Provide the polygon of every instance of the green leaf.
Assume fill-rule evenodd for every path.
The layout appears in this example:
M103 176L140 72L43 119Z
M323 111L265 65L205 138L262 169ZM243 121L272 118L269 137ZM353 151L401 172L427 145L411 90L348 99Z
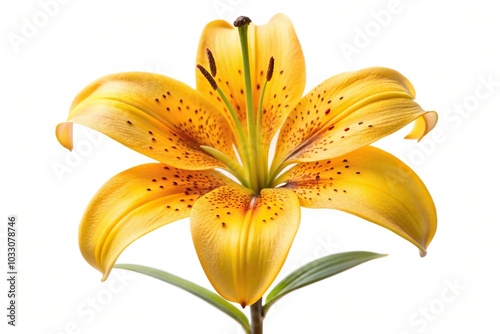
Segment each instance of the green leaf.
M144 274L158 279L178 287L200 298L234 319L242 326L246 333L250 334L250 327L248 319L243 312L217 294L198 285L170 273L153 268L145 266L130 264L118 264L114 266L116 268L129 270Z
M287 294L293 291L308 285L332 276L370 260L386 256L385 254L379 254L370 252L356 251L354 252L349 252L329 255L311 262L301 267L290 274L275 286L266 298L266 303L263 308L264 315L275 302Z

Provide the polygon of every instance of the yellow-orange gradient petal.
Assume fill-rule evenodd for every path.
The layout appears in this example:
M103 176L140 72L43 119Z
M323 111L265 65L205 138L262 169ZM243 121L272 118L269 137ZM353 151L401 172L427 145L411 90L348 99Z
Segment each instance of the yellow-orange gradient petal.
M280 132L273 166L277 167L285 161L294 162L305 162L337 157L364 146L392 133L425 114L430 119L435 118L434 111L429 114L425 111L413 100L415 95L412 85L406 78L396 71L386 68L368 68L359 71L344 73L333 77L320 84L304 97L289 116ZM419 131L419 136L424 135L426 131Z
M284 187L295 192L299 198L302 206L314 208L331 208L351 213L384 227L392 231L417 246L424 255L435 233L437 225L436 211L432 198L424 184L419 178L407 165L388 153L379 149L368 146L338 158L299 164L288 171L279 179L286 183Z
M270 57L275 58L273 79L268 83L263 103L262 126L262 139L264 143L269 143L281 124L294 106L302 96L305 85L305 62L301 47L292 24L286 16L280 14L273 17L268 24L259 26L251 23L248 28L248 38L253 101L256 113L261 93L266 79ZM243 63L238 30L225 21L220 20L209 23L205 28L201 36L198 50L197 63L209 68L206 52L207 47L213 53L217 67L216 82L228 98L237 113L241 123L245 126L246 122L246 113L245 90L243 71ZM230 117L224 104L202 74L197 72L197 88L205 94L211 96L221 109L226 110L227 117Z
M195 202L199 197L212 190L223 185L234 183L221 174L215 171L187 171L161 164L152 163L134 167L118 174L109 180L97 193L90 202L82 219L79 236L80 248L83 255L87 262L103 273L103 280L106 279L119 255L133 241L155 229L182 218L188 217Z
M218 293L228 300L236 302L244 306L253 304L263 295L276 277L286 259L300 222L300 206L296 194L286 189L264 189L257 197L249 189L238 186L223 186L205 195L196 202L191 215L191 229L195 247L202 266L208 278Z
M135 72L114 74L99 79L88 86L76 97L71 107L67 122L61 123L56 127L56 135L61 144L67 148L72 150L72 123L77 123L97 130L136 151L161 162L185 169L205 169L223 166L220 162L201 149L200 145L211 146L234 158L234 152L227 122L212 103L200 93L186 85L173 79L157 74Z

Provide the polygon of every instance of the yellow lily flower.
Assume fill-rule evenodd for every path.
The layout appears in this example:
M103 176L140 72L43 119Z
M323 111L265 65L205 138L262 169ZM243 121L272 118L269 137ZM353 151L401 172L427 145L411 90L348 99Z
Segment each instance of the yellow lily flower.
M393 156L368 145L416 120L414 127L408 138L421 139L437 122L436 112L426 112L414 101L415 93L411 83L399 73L387 68L370 68L331 77L302 97L305 84L305 61L292 24L285 15L276 15L267 25L257 26L244 17L237 18L234 27L220 20L209 23L202 33L197 56L196 90L169 77L148 73L124 73L109 75L89 84L74 100L66 122L58 124L56 134L60 143L71 151L73 122L97 130L138 152L158 161L131 168L110 179L91 200L81 222L79 239L81 251L87 261L107 277L121 252L136 239L157 228L190 216L193 241L203 269L215 289L222 297L246 306L259 300L277 276L287 256L300 223L300 206L337 209L348 212L389 229L417 246L424 255L436 229L436 213L433 201L424 184L410 168ZM236 182L216 169L222 169L234 175ZM267 162L271 148L274 152L272 163ZM276 134L277 138L275 148L271 143Z

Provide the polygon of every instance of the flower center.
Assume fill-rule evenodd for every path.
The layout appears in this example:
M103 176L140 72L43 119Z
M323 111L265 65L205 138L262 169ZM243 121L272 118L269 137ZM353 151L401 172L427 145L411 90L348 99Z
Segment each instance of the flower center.
M234 127L237 132L237 143L236 147L241 163L241 164L225 154L211 147L201 146L204 150L221 161L227 166L226 170L230 172L246 187L253 190L256 195L263 189L269 187L272 182L269 178L268 156L269 146L262 141L262 107L267 84L272 79L274 68L274 57L270 58L265 82L260 93L259 104L255 113L249 57L248 38L248 27L251 21L248 17L241 16L233 23L238 29L242 53L244 85L246 108L246 123L247 127L245 132L236 112L226 96L214 78L217 74L216 62L211 50L207 49L206 52L209 64L210 72L198 63L197 67L210 84L213 89L217 91L230 113Z

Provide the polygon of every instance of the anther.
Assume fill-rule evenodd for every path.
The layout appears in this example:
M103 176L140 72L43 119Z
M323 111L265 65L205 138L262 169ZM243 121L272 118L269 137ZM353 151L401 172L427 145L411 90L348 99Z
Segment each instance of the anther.
M210 70L212 77L215 77L217 72L215 60L213 55L211 51L207 47L206 52L210 68Z
M244 26L244 25L248 25L251 21L251 19L247 17L243 16L239 16L234 22L234 26L238 28Z
M266 76L266 80L269 81L272 79L274 68L274 59L272 56L269 61L268 69L267 72Z
M212 86L213 90L217 90L218 87L216 82L214 79L203 66L198 64L197 67L200 71L203 74L210 84Z

